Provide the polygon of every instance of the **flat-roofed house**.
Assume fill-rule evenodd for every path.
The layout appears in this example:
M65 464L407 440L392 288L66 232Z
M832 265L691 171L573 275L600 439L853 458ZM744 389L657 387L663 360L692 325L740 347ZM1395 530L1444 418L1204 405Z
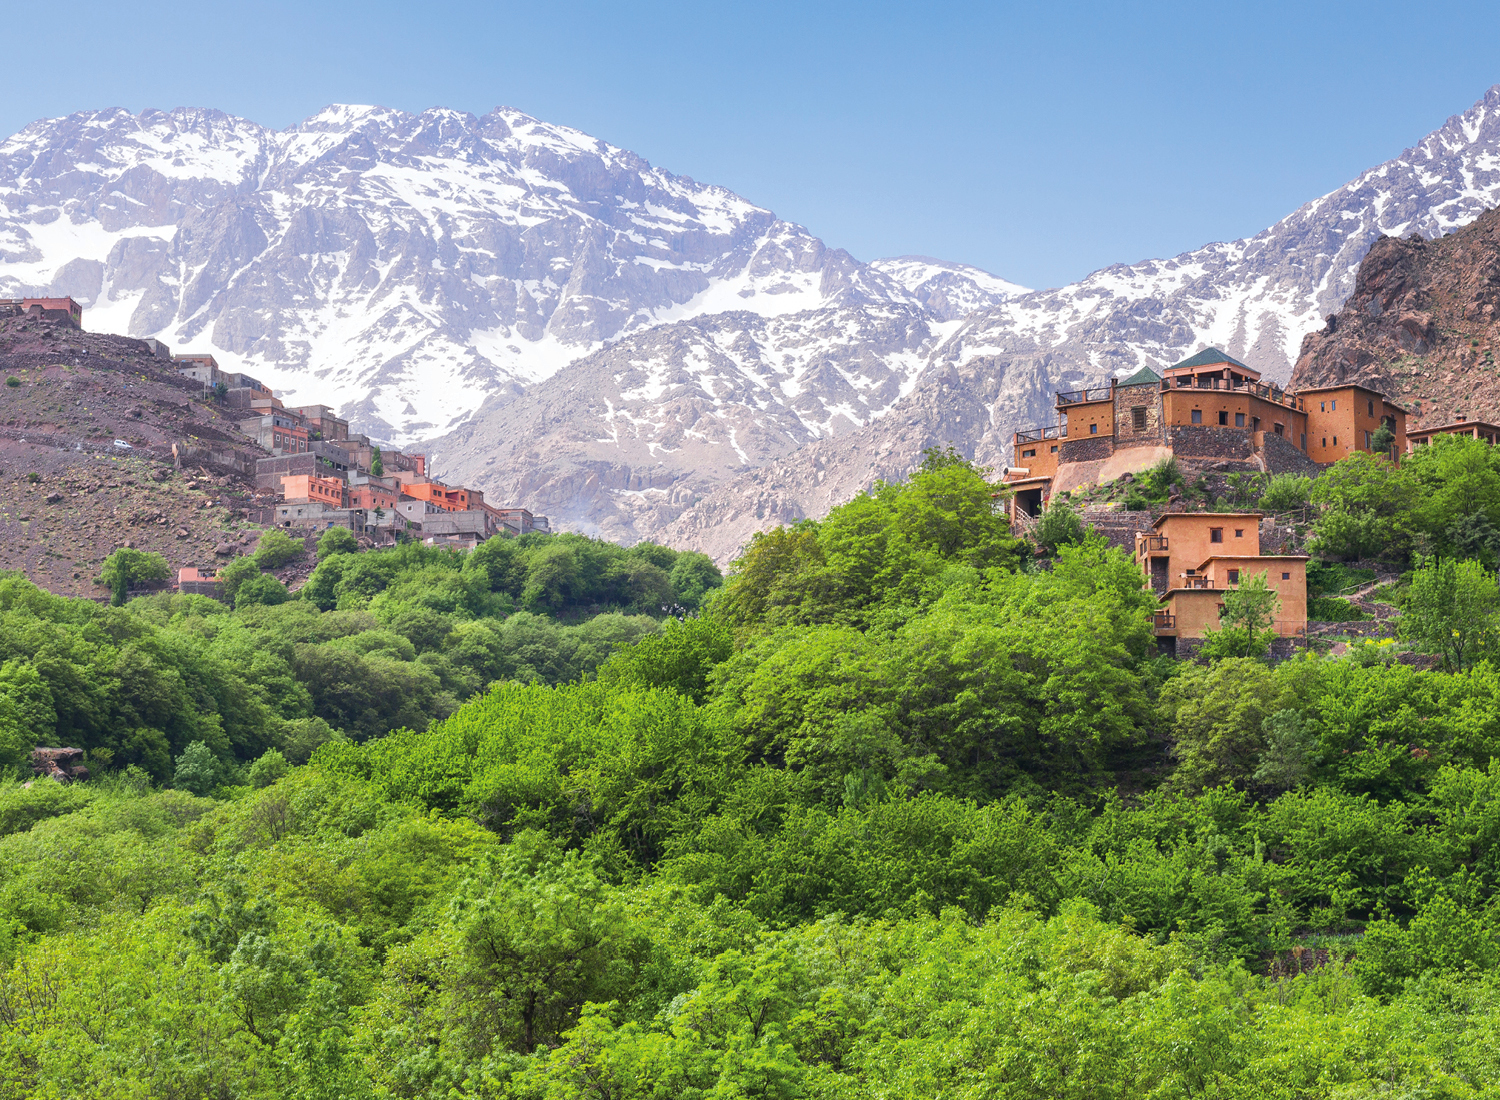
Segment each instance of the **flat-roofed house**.
M1453 423L1410 430L1406 433L1407 451L1431 442L1433 438L1439 435L1453 435L1478 439L1492 445L1500 441L1500 426L1478 421L1472 421L1462 416L1458 416Z
M1308 454L1315 462L1331 465L1357 451L1374 452L1373 438L1381 427L1389 427L1395 436L1394 450L1397 455L1406 451L1408 434L1406 428L1407 411L1391 402L1377 391L1361 386L1348 384L1337 386L1308 388L1298 392L1308 415Z

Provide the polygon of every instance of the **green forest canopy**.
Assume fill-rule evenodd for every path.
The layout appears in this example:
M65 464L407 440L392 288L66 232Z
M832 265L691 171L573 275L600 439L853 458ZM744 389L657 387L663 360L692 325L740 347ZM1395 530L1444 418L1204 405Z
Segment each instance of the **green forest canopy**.
M0 1080L13 1095L308 1097L1231 1097L1482 1096L1500 1089L1496 965L1500 960L1500 672L1485 653L1440 672L1386 661L1375 647L1278 663L1234 656L1198 666L1157 657L1140 571L1097 538L1062 547L1045 567L1008 533L998 490L950 452L829 515L756 538L720 593L686 591L675 560L645 558L695 613L576 635L601 619L634 624L645 555L579 545L573 571L524 557L537 542L465 557L421 550L328 555L299 599L229 609L160 595L112 609L46 597L14 576L1 583L0 721L15 729L85 730L101 780L0 787ZM619 564L608 599L590 594L593 552ZM379 664L363 697L347 656ZM564 624L584 605L620 609ZM433 686L390 690L396 673ZM1429 618L1453 610L1426 596Z

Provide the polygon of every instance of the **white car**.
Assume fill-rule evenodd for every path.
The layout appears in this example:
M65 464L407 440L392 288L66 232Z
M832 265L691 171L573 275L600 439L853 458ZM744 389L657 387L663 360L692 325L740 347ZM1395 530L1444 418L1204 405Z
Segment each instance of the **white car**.
M125 450L129 450L133 449L132 445L125 441L120 439L115 439L113 442L113 446L119 449Z

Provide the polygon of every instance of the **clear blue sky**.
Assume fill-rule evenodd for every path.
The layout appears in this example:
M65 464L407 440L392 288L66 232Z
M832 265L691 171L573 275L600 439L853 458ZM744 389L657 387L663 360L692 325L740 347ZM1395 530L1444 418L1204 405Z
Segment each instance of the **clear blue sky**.
M19 7L7 11L6 65L0 73L0 131L11 133L33 119L100 107L212 106L279 129L332 102L373 103L412 111L438 105L483 113L499 103L590 132L676 172L728 187L865 260L914 252L967 262L1031 286L1061 285L1108 263L1133 261L1249 234L1412 144L1500 81L1500 3L1078 3L988 4L575 2L375 2L84 3L30 9L18 38Z

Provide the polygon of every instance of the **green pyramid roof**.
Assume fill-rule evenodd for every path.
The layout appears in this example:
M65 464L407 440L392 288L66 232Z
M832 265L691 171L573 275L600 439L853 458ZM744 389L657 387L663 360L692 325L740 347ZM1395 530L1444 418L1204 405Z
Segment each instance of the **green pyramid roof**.
M1127 386L1160 383L1163 379L1148 367L1144 367L1134 374L1118 383L1122 387Z
M1254 369L1228 355L1216 347L1208 347L1189 358L1174 365L1168 369L1190 368L1224 362L1248 370Z

